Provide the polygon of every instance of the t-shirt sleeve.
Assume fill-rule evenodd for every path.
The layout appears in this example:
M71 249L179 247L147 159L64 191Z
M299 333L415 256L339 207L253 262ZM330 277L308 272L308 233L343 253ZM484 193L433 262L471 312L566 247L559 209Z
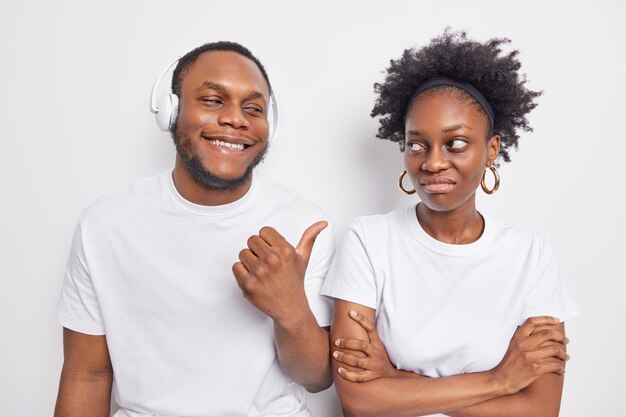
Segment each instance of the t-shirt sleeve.
M105 333L99 306L87 263L84 250L82 229L80 223L76 229L73 240L60 297L58 302L56 314L57 320L63 327L82 333L93 335L104 335Z
M538 263L529 285L529 289L526 298L520 324L529 317L546 315L558 318L563 322L573 317L578 313L574 302L563 282L561 278L555 254L551 244L547 238L543 237L541 244Z
M377 310L377 294L374 269L366 248L364 231L361 223L358 219L353 222L344 239L334 259L322 289L322 294L330 297L360 304Z
M319 233L315 241L305 275L305 292L311 309L316 319L319 326L323 327L330 326L332 315L332 304L330 300L322 296L320 292L333 257L335 248L333 231L330 222L327 227Z

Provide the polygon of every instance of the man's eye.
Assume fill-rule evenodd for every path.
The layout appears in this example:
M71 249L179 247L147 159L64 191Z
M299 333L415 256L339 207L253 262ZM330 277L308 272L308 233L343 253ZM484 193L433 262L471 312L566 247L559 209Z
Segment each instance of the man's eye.
M454 139L449 142L448 143L448 148L455 150L461 150L465 148L468 144L467 141L460 139Z
M257 106L249 106L245 107L245 109L246 111L253 114L257 114L259 115L263 113L263 109Z
M221 99L217 98L207 97L209 98L200 98L200 100L204 103L208 105L220 105L224 102Z
M416 142L409 142L407 145L407 149L413 152L419 151L424 149L424 148L420 143Z

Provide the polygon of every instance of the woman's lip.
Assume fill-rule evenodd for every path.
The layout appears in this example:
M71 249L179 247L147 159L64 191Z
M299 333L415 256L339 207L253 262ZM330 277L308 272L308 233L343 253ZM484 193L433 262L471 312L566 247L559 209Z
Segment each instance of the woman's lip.
M456 185L455 183L435 183L431 184L422 184L422 188L428 193L446 193L451 191Z
M424 178L419 181L422 185L444 184L457 184L455 183L457 182L452 179L447 177L437 176L433 176Z
M427 193L431 193L435 194L440 193L445 193L449 192L456 186L456 182L452 179L447 177L437 176L432 176L421 179L419 182L422 187Z

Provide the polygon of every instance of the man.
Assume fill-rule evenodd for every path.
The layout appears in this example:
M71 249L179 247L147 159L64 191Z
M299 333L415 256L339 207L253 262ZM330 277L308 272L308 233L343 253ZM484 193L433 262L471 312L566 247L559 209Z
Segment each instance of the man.
M136 183L116 193L102 197L82 214L76 231L58 309L58 320L64 327L64 361L55 416L108 416L111 390L120 409L115 417L171 416L308 416L302 386L311 391L323 390L331 384L327 331L321 327L330 324L330 306L318 293L332 256L333 242L321 210L289 190L253 174L253 168L262 160L268 145L268 112L271 87L263 66L246 48L231 42L218 42L201 46L180 59L173 76L172 90L180 99L178 115L171 132L178 152L174 169Z

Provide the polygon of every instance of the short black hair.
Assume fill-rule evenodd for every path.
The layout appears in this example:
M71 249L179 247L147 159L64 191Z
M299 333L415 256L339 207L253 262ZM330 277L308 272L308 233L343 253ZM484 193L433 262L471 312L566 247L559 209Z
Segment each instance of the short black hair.
M207 43L194 49L183 56L179 59L176 67L173 72L171 87L172 92L180 97L182 80L186 72L203 53L211 51L230 51L235 52L251 60L257 65L268 85L270 92L272 91L271 84L264 67L258 58L253 55L247 48L235 42L225 41L219 41L217 42Z
M491 134L499 134L501 139L500 158L506 162L510 161L510 149L517 149L519 137L516 130L532 131L526 118L526 114L536 107L535 98L541 95L542 91L531 91L525 87L526 80L525 75L518 75L521 65L518 59L518 49L502 55L501 45L511 42L506 38L493 38L483 44L469 39L464 31L455 32L447 28L442 35L433 39L427 46L405 50L401 58L396 60L391 60L383 83L375 83L374 88L377 98L371 114L372 117L380 116L377 137L400 143L400 149L404 151L405 129L405 118L412 103L413 95L417 88L426 81L436 77L445 77L469 83L483 94L492 107L494 115L494 126ZM451 86L440 86L445 89Z

